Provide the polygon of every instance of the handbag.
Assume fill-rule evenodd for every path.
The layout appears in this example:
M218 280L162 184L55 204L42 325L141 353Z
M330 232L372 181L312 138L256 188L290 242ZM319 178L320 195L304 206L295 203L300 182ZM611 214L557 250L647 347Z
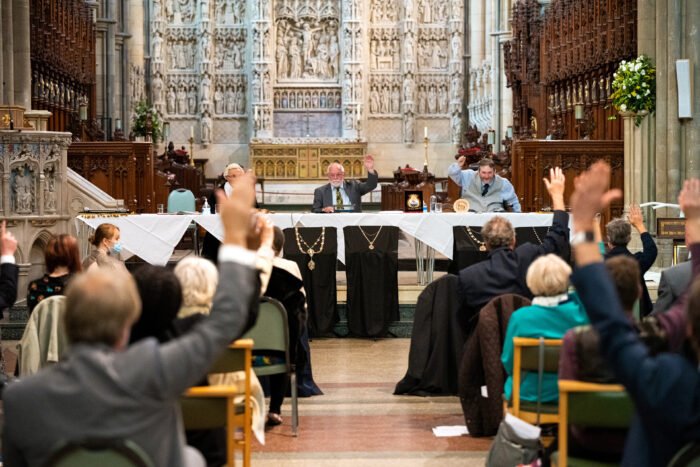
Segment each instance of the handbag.
M490 448L486 461L486 467L511 467L523 464L530 464L537 459L542 448L540 440L540 429L510 414L507 414L499 426L498 431ZM541 394L544 364L544 338L540 337L538 353L538 386L537 409L537 426L539 422L541 407Z

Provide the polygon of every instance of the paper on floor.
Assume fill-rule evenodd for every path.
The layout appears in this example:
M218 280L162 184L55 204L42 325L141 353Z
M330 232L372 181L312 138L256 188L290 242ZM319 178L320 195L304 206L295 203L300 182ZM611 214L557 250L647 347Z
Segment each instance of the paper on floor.
M453 437L466 435L469 433L466 426L439 426L432 428L433 432L436 437Z

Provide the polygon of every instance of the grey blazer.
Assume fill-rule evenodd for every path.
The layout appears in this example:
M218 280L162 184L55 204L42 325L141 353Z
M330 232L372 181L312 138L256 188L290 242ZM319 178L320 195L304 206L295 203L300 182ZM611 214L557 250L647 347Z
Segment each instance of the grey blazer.
M185 441L178 399L186 389L200 381L226 345L243 334L257 318L258 282L256 269L232 262L221 262L220 267L220 281L210 315L184 336L161 345L154 338L144 339L122 351L116 351L105 345L78 344L71 348L67 359L32 376L9 385L3 395L5 418L3 437L3 460L7 466L41 466L59 443L89 437L113 437L128 438L140 445L157 466L182 466Z
M368 172L368 176L366 182L361 182L353 180L349 181L344 181L344 188L353 206L353 212L362 212L361 203L361 197L365 194L370 192L375 189L378 183L378 176L376 172ZM316 213L320 213L324 207L334 206L333 192L329 183L314 190L314 198L312 211Z
M658 288L658 297L653 310L654 313L659 313L667 311L671 306L683 293L689 286L692 275L692 261L687 261L678 265L666 269L662 271Z

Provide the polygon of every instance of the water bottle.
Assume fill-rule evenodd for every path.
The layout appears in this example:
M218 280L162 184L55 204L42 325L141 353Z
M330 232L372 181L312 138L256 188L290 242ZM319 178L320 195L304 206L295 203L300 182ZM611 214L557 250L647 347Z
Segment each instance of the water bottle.
M435 196L434 194L430 196L430 213L435 212L437 200L436 194Z
M206 197L204 198L204 202L201 209L201 213L204 215L212 214L211 213L211 208Z
M426 213L428 211L428 207L426 203L425 202L424 200L423 202L422 209L423 213Z

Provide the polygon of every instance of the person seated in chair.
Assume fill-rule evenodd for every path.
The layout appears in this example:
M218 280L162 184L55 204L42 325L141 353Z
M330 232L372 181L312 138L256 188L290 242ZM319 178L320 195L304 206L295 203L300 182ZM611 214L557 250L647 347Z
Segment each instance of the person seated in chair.
M563 194L566 179L560 168L550 170L550 179L543 179L551 197L554 213L551 227L540 245L528 243L516 247L515 231L511 223L502 216L495 216L483 225L481 232L485 246L489 254L487 259L463 269L459 273L459 287L460 301L463 305L463 312L467 321L471 320L470 328L476 324L474 318L487 303L497 296L507 293L513 293L529 298L534 297L526 283L527 270L533 261L538 257L552 252L568 261L570 251L569 244L568 215L565 211Z
M364 161L364 165L368 173L367 182L351 181L344 181L344 167L339 163L335 162L330 164L327 172L329 183L314 190L314 197L312 211L316 213L349 212L362 212L361 197L375 189L378 182L378 175L374 167L374 158L370 155L366 155Z
M523 307L513 313L509 320L501 358L508 377L505 383L504 393L507 400L511 400L513 380L514 337L526 337L552 339L560 339L571 328L589 323L588 319L576 295L568 293L569 281L572 269L562 259L552 254L548 254L535 260L528 270L526 280L529 288L535 296L530 306ZM543 373L540 402L551 403L558 400L558 381L556 373ZM536 402L538 397L538 373L527 372L521 380L520 399L531 402Z
M467 158L461 155L457 161L449 166L448 175L454 182L461 186L461 197L469 201L470 211L479 212L503 212L510 208L514 212L521 212L521 206L511 182L495 173L495 163L489 158L481 159L478 163L478 171L468 169L462 170Z
M608 252L604 255L606 260L619 255L623 255L635 258L639 262L640 275L639 279L642 289L642 294L639 304L639 317L643 318L652 312L653 308L646 282L643 276L652 266L657 256L658 250L653 238L646 228L641 210L638 205L630 205L628 219L617 218L612 220L606 226ZM631 253L627 247L631 239L631 226L639 232L643 247L642 252Z
M695 353L692 358L670 352L653 355L641 340L624 311L590 230L595 213L604 211L613 199L621 197L621 190L610 190L611 168L606 162L598 161L578 177L575 189L570 201L574 228L582 236L573 240L576 267L572 280L593 326L598 333L601 353L610 366L617 381L624 385L635 406L635 411L625 443L622 465L647 466L667 465L676 453L686 445L700 441L700 381L697 360L700 356L700 282L694 281L688 296L686 333ZM679 196L679 204L686 217L686 233L692 255L700 254L700 179L687 180Z
M251 212L255 195L253 176L244 176L233 185L238 195L227 200L222 193L218 198L224 233L224 243L219 254L221 278L210 315L184 336L160 345L155 338L147 338L127 347L131 326L139 317L141 306L135 282L127 272L97 269L74 278L67 290L64 320L66 333L72 345L67 359L30 377L8 385L3 394L5 421L2 447L5 466L46 465L55 449L62 444L91 438L128 439L140 446L156 466L204 466L204 461L194 449L185 446L179 402L184 391L201 380L223 349L252 326L257 317L259 294L258 272L254 267L256 254L247 248L257 248L258 237L251 224Z

